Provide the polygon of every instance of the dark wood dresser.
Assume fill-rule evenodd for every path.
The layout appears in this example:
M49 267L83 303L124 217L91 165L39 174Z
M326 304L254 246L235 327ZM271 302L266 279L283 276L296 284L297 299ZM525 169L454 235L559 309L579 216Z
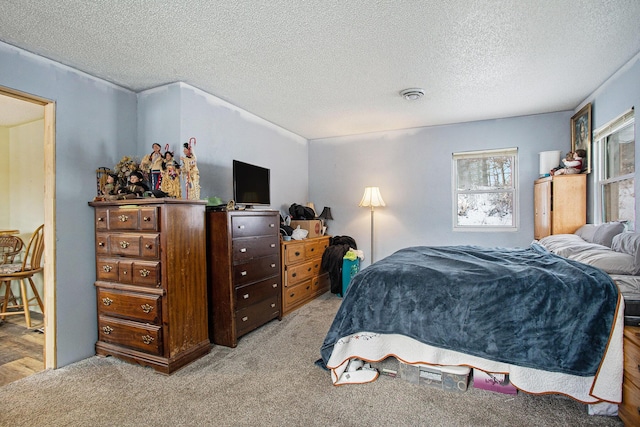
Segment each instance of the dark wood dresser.
M95 208L95 223L96 281L98 316L98 340L95 346L97 355L110 355L156 369L160 372L169 374L210 351L207 322L206 255L205 224L205 202L150 198L88 203Z
M329 235L320 237L282 242L282 265L283 285L282 308L283 315L287 314L317 297L330 289L330 281L328 273L321 268L322 258L324 252L329 245Z
M206 216L207 232L209 311L209 334L211 341L216 344L236 348L239 337L276 318L281 319L281 293L279 211L221 211L207 210Z

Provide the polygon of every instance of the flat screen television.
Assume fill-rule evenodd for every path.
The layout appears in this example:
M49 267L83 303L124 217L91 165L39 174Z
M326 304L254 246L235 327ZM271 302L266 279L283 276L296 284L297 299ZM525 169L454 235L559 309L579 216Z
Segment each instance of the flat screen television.
M236 205L245 205L245 207L250 208L255 205L270 205L270 169L250 164L233 159L233 194Z

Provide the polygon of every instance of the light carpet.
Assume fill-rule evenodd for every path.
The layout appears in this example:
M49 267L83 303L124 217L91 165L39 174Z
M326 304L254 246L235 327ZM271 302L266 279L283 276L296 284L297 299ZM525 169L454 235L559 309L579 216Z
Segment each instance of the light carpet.
M508 395L470 388L465 393L453 393L384 376L370 384L333 386L328 372L316 366L320 348L341 299L328 293L288 315L281 321L273 321L240 339L236 349L212 345L211 353L169 376L113 358L92 357L60 369L42 372L0 388L0 425L7 426L236 426L547 426L623 426L617 417L589 416L585 405L563 397L552 396Z

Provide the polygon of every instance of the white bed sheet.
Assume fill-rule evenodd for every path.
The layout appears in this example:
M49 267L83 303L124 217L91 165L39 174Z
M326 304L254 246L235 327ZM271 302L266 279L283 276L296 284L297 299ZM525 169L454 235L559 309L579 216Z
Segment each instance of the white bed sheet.
M438 365L468 366L490 372L509 374L510 382L520 390L532 394L558 394L565 395L581 402L590 404L599 402L620 403L622 398L623 354L624 302L620 297L614 326L606 353L595 376L585 377L527 368L477 357L458 352L430 346L402 335L369 333L365 331L341 338L335 345L327 366L331 371L331 377L334 385L353 384L370 382L377 379L378 371L362 370L352 372L346 371L349 360L355 358L370 362L377 362L392 356L406 363L418 363Z

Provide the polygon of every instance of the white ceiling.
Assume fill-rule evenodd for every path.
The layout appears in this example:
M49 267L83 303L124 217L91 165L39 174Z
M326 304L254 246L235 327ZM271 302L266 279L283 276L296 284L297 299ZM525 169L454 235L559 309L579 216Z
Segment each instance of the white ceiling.
M640 51L640 0L321 0L173 1L1 0L0 40L138 92L174 81L186 82L308 139L533 114L574 109L607 78ZM424 87L426 97L412 103L401 98L397 92L408 87Z

